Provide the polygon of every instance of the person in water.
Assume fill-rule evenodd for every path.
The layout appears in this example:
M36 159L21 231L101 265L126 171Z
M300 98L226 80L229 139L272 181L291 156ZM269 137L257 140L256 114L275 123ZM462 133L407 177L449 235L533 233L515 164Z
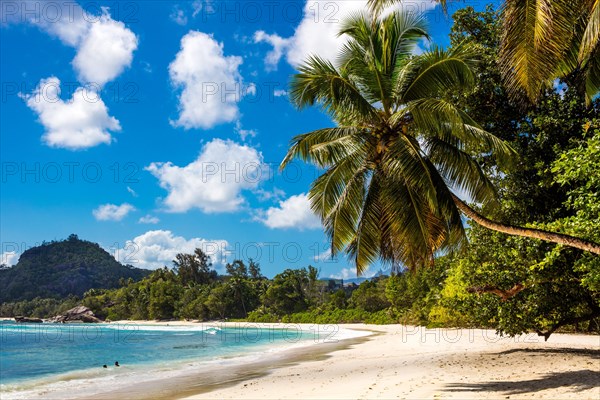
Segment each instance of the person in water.
M107 365L105 364L104 363L103 368L107 368Z
M119 362L117 361L115 361L115 367L120 367Z

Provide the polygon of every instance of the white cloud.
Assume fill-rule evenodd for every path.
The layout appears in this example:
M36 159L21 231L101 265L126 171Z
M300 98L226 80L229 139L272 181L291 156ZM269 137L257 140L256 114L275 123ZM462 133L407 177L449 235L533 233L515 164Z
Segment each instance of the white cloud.
M152 163L146 169L159 179L161 187L169 192L164 202L170 212L185 212L193 208L197 208L207 213L232 212L238 210L245 201L241 191L255 189L263 178L267 167L263 162L262 154L255 149L246 145L241 145L229 140L214 139L203 146L197 159L188 165L181 167L174 165L170 162L164 163Z
M77 53L73 61L73 65L81 82L92 82L98 85L102 86L107 82L111 81L121 74L125 68L130 66L133 59L133 52L137 49L138 41L134 33L125 27L122 22L113 20L109 14L105 11L98 21L90 24L88 32L79 43Z
M208 13L212 13L214 10L211 4L210 5L210 0L194 0L191 5L193 12L191 16L195 18L199 12L200 13L204 8Z
M335 274L331 274L329 277L335 279L346 279L355 278L357 277L356 272L356 270L351 268L343 268L339 273Z
M160 219L157 217L147 214L139 219L138 222L138 223L145 224L156 224L160 222Z
M23 9L33 10L28 15L28 22L39 27L52 35L57 37L66 45L76 48L76 54L72 63L81 83L92 83L101 87L107 82L112 80L122 73L124 69L130 66L133 58L133 52L137 49L138 40L135 34L125 26L123 22L112 19L108 8L102 6L100 15L94 15L87 12L76 3L56 2L46 10L55 10L56 17L52 13L52 18L44 12L45 8L39 6L40 2L30 2L22 5Z
M133 189L131 187L127 186L127 191L134 197L138 197L138 196L137 192Z
M242 78L237 68L242 64L242 58L237 56L225 56L223 50L223 44L218 42L210 35L197 31L191 31L181 39L181 48L176 57L169 67L170 78L174 86L182 89L179 99L179 118L171 123L175 126L180 126L186 129L197 128L208 129L216 125L236 120L239 116L238 103L242 96Z
M76 89L70 101L65 101L60 98L60 80L54 76L46 79L42 79L32 94L20 94L29 107L38 114L39 120L46 130L42 140L50 147L66 148L72 150L89 148L103 143L110 144L112 140L110 131L120 131L121 127L118 120L108 115L108 109L98 94L92 89L80 87Z
M173 10L169 17L174 22L179 25L183 26L187 24L188 20L186 14L185 16L185 12L176 5L177 6L174 6Z
M254 33L254 42L257 43L265 42L271 45L273 49L267 53L264 61L267 71L276 70L279 62L281 58L284 54L290 47L291 42L292 44L292 39L286 39L281 37L276 34L268 34L261 30Z
M210 240L199 238L193 238L187 239L181 236L175 236L170 230L152 230L134 238L126 243L124 250L128 253L129 263L139 267L151 269L160 268L166 266L172 267L172 261L178 253L193 253L196 248L201 248L206 254L210 256L213 264L224 264L227 253L228 243L226 240Z
M132 205L127 203L120 204L122 205L107 204L101 205L92 211L92 212L97 221L120 221L127 216L127 214L135 210L136 209Z
M252 138L256 136L257 135L257 131L256 130L248 129L243 129L242 124L241 126L240 120L236 122L235 130L237 134L239 134L242 141L246 141L248 137Z
M269 191L262 189L255 189L254 193L260 201L265 201L274 200L278 201L284 198L285 197L285 193L284 191L276 187L272 189L274 190Z
M287 94L289 93L285 90L281 89L275 89L274 92L274 96L277 97L281 97L289 95Z
M333 274L329 275L329 278L338 279L345 279L343 280L350 279L358 277L356 273L356 268L343 268L337 274ZM362 278L371 278L382 272L382 270L372 272L369 267L359 276Z
M329 60L334 61L340 47L347 39L343 36L338 38L339 23L345 18L359 11L366 10L367 0L342 1L326 0L310 0L305 3L302 20L291 37L285 38L275 34L269 34L263 31L257 31L254 37L255 43L264 42L268 43L274 48L266 54L265 63L267 70L275 69L281 58L285 55L288 62L295 67L302 63L310 55L317 55ZM426 0L414 1L405 1L404 6L396 5L392 8L404 7L407 12L425 12L435 7L437 2Z
M1 254L0 260L0 264L4 264L8 266L12 266L16 264L17 264L19 258L19 254L14 251L6 251Z
M313 259L316 262L336 262L337 260L337 256L332 257L331 249L328 249L319 254L314 256Z
M272 207L267 210L262 217L257 218L268 227L274 229L294 228L299 230L320 228L321 224L317 216L312 212L307 194L302 193L298 195L292 196L285 200L279 202L279 207Z

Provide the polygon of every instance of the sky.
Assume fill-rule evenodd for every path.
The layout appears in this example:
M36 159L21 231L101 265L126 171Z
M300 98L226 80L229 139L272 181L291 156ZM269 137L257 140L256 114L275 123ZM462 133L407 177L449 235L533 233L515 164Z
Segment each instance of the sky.
M333 60L343 38L336 37L338 23L347 14L365 7L365 0L329 1L89 1L0 1L0 73L3 91L0 106L0 234L2 262L13 266L22 252L45 241L62 240L72 234L100 244L120 262L142 268L168 267L176 254L200 247L211 256L215 268L221 272L229 260L254 258L269 278L287 268L318 267L321 277L350 278L356 276L351 263L342 255L331 260L327 239L316 216L311 212L306 194L319 171L298 161L281 173L278 168L294 135L334 125L317 107L299 111L288 101L287 88L295 69L310 53ZM446 47L451 20L430 0L404 1L405 9L426 15L433 43ZM381 266L373 265L365 275L374 274ZM424 52L429 44L424 42L414 52ZM485 2L460 3L482 8ZM450 4L449 15L460 5Z

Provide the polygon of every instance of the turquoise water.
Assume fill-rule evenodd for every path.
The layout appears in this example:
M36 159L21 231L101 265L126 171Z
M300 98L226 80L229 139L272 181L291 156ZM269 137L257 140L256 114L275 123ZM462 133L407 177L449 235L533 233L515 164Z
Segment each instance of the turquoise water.
M25 388L35 387L41 382L50 383L54 380L61 381L83 377L87 379L138 370L162 368L175 369L183 363L222 360L260 352L280 346L308 343L319 340L319 335L313 331L303 331L296 325L278 326L285 329L260 328L252 324L242 324L233 328L221 328L217 325L165 326L129 324L19 324L3 321L0 326L0 382L4 393ZM119 361L120 369L114 366L115 361ZM103 369L105 363L109 368Z

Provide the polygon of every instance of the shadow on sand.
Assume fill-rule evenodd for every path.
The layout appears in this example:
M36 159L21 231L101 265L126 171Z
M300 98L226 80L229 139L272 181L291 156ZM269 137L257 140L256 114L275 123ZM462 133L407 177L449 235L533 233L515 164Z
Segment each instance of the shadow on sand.
M517 395L537 392L549 389L554 389L562 387L568 387L573 393L600 387L600 363L595 362L594 365L590 365L590 369L583 369L576 371L555 372L545 374L540 378L525 380L518 380L518 376L514 380L494 381L475 383L456 383L446 385L445 391L452 392L501 392L505 395ZM504 355L507 356L516 353L520 353L524 356L541 355L569 355L577 357L583 357L589 361L589 359L600 360L600 350L588 349L553 348L555 349L516 349L495 353L500 356Z
M539 349L533 348L514 349L508 350L501 352L495 353L498 355L506 355L516 353L529 353L533 355L540 355L544 354L561 355L589 356L595 359L600 359L600 349L586 349L564 348L560 348L540 348Z

